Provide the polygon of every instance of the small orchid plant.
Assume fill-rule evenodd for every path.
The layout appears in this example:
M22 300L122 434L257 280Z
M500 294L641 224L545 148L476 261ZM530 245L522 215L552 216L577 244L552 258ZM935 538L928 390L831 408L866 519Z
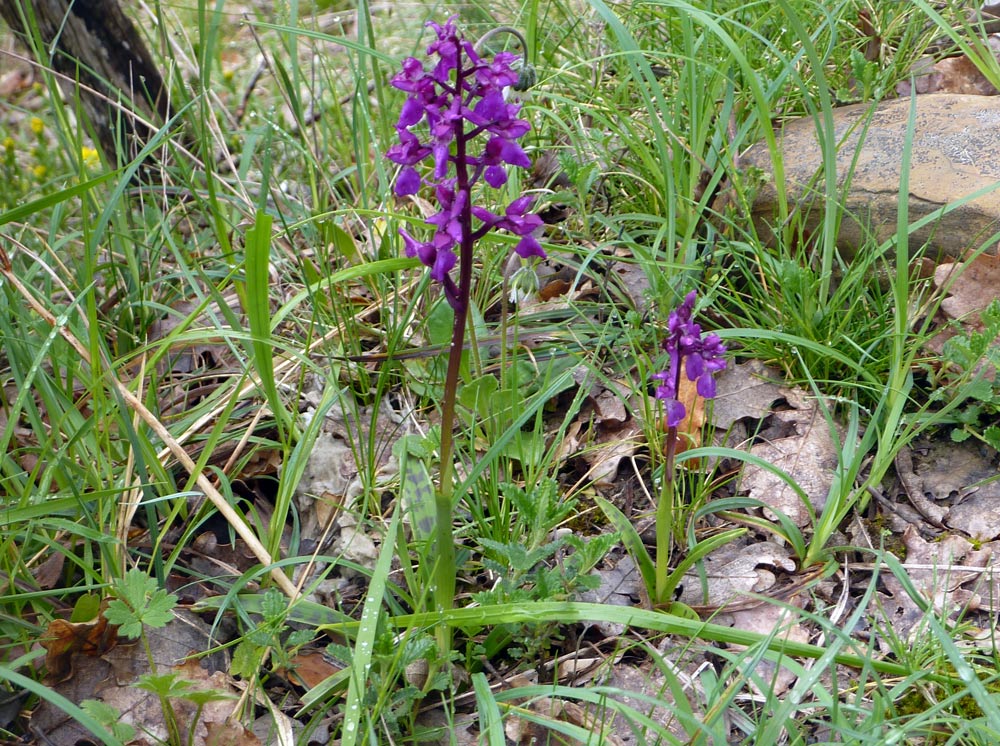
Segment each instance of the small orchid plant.
M494 189L506 187L509 167L527 169L532 164L519 141L530 129L530 124L519 116L522 105L509 94L527 86L515 66L519 56L501 51L489 62L482 59L474 46L457 30L454 16L444 24L427 23L437 37L426 49L427 60L408 57L390 84L408 94L396 126L399 141L388 150L385 157L401 166L393 189L399 198L429 190L439 210L425 221L434 231L428 240L420 240L401 228L406 253L430 268L431 278L442 285L445 298L455 313L442 407L440 486L435 498L437 563L434 572L434 597L438 610L446 610L454 604L455 565L452 529L452 434L459 374L470 299L475 246L492 230L504 230L520 238L514 249L523 259L546 256L535 235L543 228L539 216L529 213L532 197L519 195L499 214L476 203L474 189L481 182ZM516 30L504 27L490 33L506 32L516 36L526 51L524 39ZM438 641L443 653L448 633L442 632ZM453 275L457 265L457 282Z
M698 395L706 399L714 398L716 393L715 374L725 369L725 346L716 334L710 333L703 336L700 325L693 321L696 293L692 291L685 298L683 302L668 318L668 333L661 346L669 358L669 368L652 376L659 384L654 395L664 402L667 429L661 499L657 507L656 524L657 547L656 552L654 601L659 604L666 603L671 590L669 580L669 561L673 535L674 485L675 459L678 441L678 428L687 416L686 407L679 399L682 369L690 381L695 382Z

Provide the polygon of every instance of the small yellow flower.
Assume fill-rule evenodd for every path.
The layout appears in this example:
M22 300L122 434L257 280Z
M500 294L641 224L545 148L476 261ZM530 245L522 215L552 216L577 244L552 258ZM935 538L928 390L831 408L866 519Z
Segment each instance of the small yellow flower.
M7 154L13 154L15 150L16 144L13 138L8 136L2 142L2 146L4 150Z
M44 130L44 122L40 117L35 116L30 119L30 127L33 133L37 135L41 135Z
M98 167L100 163L100 160L96 149L84 145L81 149L81 161L86 169L93 169Z
M45 165L40 164L33 167L32 171L34 176L36 180L41 181L45 178L48 169Z

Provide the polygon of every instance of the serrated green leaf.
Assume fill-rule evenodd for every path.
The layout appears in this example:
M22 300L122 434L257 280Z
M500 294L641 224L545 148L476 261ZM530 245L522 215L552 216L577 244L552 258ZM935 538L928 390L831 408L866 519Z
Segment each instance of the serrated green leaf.
M131 725L121 721L121 714L117 709L106 703L98 700L84 700L79 706L101 724L110 729L114 737L125 743L132 741L136 734L136 729Z
M231 675L249 680L256 676L262 663L262 653L263 647L245 639L238 644L233 652L230 667Z
M304 645L312 641L315 637L315 633L310 629L303 629L301 630L296 630L289 634L287 641L287 647L294 648Z
M136 638L140 636L142 632L142 623L137 617L134 611L122 601L118 599L114 599L109 602L104 614L109 623L119 626L118 635L130 638Z
M269 588L264 594L262 602L262 612L265 623L272 625L276 625L283 622L287 606L284 594L276 588Z
M139 688L152 693L161 698L168 697L182 697L194 690L191 682L185 679L175 672L153 674L155 673L144 674L139 677L135 685Z
M132 638L140 636L144 625L154 628L166 626L174 617L173 610L177 603L177 597L158 587L156 580L140 570L132 569L112 587L116 598L110 601L104 614L109 622L120 626L119 634Z
M1000 451L1000 426L993 425L985 429L982 434L987 443L996 450Z

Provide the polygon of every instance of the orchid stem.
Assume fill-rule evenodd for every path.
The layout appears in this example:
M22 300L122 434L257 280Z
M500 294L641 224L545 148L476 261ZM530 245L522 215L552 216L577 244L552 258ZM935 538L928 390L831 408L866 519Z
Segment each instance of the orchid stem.
M453 608L456 584L455 550L452 523L454 486L453 482L454 460L453 436L456 401L471 293L473 254L472 207L471 196L464 200L459 218L462 228L459 256L459 281L456 296L448 299L454 311L453 330L444 385L444 397L442 409L439 486L435 499L437 556L434 573L434 599L438 611L446 611ZM470 186L466 152L467 135L460 124L455 136L456 193L469 195ZM446 624L440 624L435 631L440 654L447 657L451 647L451 628ZM462 71L460 65L456 76L461 80Z
M656 544L654 604L663 604L669 600L665 598L669 571L669 565L673 542L673 518L675 485L674 480L674 466L677 437L677 426L670 426L667 431L666 440L666 453L663 467L662 488L656 514Z

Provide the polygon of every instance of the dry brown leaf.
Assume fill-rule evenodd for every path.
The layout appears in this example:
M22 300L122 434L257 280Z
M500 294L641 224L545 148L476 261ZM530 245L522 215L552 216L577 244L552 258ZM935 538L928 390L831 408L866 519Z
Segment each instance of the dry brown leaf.
M929 522L938 527L957 530L977 541L984 542L1000 537L1000 483L995 479L998 469L998 461L995 452L985 449L976 441L956 443L944 437L920 443L912 449L902 449L897 457L896 466L897 475L909 500Z
M630 656L612 665L603 685L618 692L614 697L625 705L641 711L660 726L667 729L675 738L677 743L690 743L695 737L695 731L686 729L676 713L688 707L694 708L698 720L704 708L705 692L698 674L702 667L708 665L703 658L686 647L674 648L662 646L657 650L658 666L648 662L635 664ZM604 718L608 719L607 726L621 733L629 733L630 722L611 708L594 706ZM672 678L683 683L687 701L682 707L677 706L664 670L670 670ZM657 702L660 706L652 707L651 702Z
M621 461L632 456L643 442L642 428L633 417L618 429L599 432L594 444L583 451L582 456L590 468L589 475L592 483L597 487L607 487L613 484Z
M813 511L817 516L823 510L838 461L839 447L831 435L829 424L814 401L805 401L802 409L777 412L771 416L790 428L791 435L754 445L750 449L752 454L777 467L789 475L808 497ZM747 491L751 497L786 515L798 526L805 526L811 521L810 510L784 480L771 472L748 462L743 470L739 489Z
M637 312L641 314L646 312L649 306L650 287L649 276L639 263L632 261L615 261L608 270L617 276Z
M993 96L998 94L996 87L986 78L973 61L965 55L961 55L943 59L935 63L928 57L918 61L910 70L915 74L915 85L917 94L945 93L986 96ZM897 84L897 92L902 96L910 96L912 89L910 81L906 80ZM1000 47L996 34L987 38L995 55Z
M586 590L577 594L575 600L585 602L628 607L637 606L647 595L641 583L639 573L633 560L627 553L616 560L607 556L601 566L591 573L600 578L599 588ZM625 624L606 621L596 621L591 625L606 638L617 638L624 634L627 628Z
M705 412L706 400L698 394L696 382L690 380L685 376L681 376L677 392L679 401L685 406L686 416L677 426L677 431L679 439L675 449L675 454L680 454L687 450L699 447L702 442L702 437L705 421ZM692 466L696 466L692 462L688 462ZM659 401L656 407L660 407Z
M46 560L33 569L32 575L39 587L43 589L53 589L61 579L63 568L65 564L66 555L61 551L53 551Z
M53 685L54 690L75 704L87 699L98 699L121 712L123 722L134 726L141 732L146 728L158 738L167 738L162 709L156 695L136 686L137 678L151 670L144 646L137 643L120 644L110 647L103 640L100 625L95 621L86 632L86 625L55 628L67 633L80 631L84 641L76 650L50 651L50 655L56 653L67 662L70 674ZM228 676L218 671L215 675L201 668L197 661L184 661L193 652L212 647L207 625L189 612L177 611L174 619L163 628L146 629L147 642L159 672L177 671L183 677L194 681L196 688L211 689L237 695ZM73 746L82 740L89 742L93 738L79 724L67 718L59 708L47 702L41 702L31 715L31 728L46 734L50 744L57 746ZM232 710L232 702L227 700L220 703L208 703L199 722L223 722ZM177 707L180 716L190 721L196 709L192 702L180 702ZM208 665L220 670L227 665L224 653L207 658ZM200 725L192 746L204 746L204 725ZM105 622L104 638L112 627Z
M764 636L774 635L775 639L803 643L810 642L810 633L800 622L802 617L784 606L773 603L761 603L751 608L722 614L716 621L734 628L755 633ZM777 667L773 661L760 660L755 667L756 676L750 679L750 684L759 694L763 694L756 685L756 681L768 682L770 693L774 696L781 696L794 684L797 678L794 672L785 666ZM786 603L800 607L804 606L805 599L797 594L786 600Z
M621 392L605 389L592 399L596 421L600 425L612 430L623 425L629 416Z
M717 395L713 401L712 418L713 424L717 430L727 430L736 422L745 418L759 420L769 414L775 401L785 396L787 389L773 382L780 379L780 374L757 361L753 360L746 363L729 366L717 375Z
M969 327L981 328L979 313L989 305L1000 293L1000 256L992 254L983 254L968 262L940 264L934 274L934 283L939 289L950 282L950 296L941 302L941 308L951 319L960 319Z
M776 579L775 571L792 572L797 568L788 550L771 542L761 542L748 545L727 544L707 556L703 562L704 586L700 574L693 571L684 576L678 600L690 606L719 608L747 598L747 593L762 594L775 585Z
M570 283L565 280L557 278L548 283L539 289L538 294L539 301L547 302L565 294L569 291L571 287Z
M342 669L342 666L337 665L321 652L317 650L309 650L297 653L289 662L289 669L277 671L305 689L311 689Z
M605 715L595 716L576 703L554 698L545 697L530 701L527 708L541 718L572 724L595 735L593 742L615 746L624 746L624 741L614 734L605 732ZM543 743L562 746L576 746L581 742L565 736L534 719L530 720L516 717L508 717L504 724L505 735L509 741L520 746L532 746Z
M76 654L92 657L101 656L113 649L117 643L117 626L109 624L103 613L106 605L102 604L100 613L94 621L82 623L73 623L60 619L56 619L50 622L45 633L40 642L47 652L46 659L46 682L51 685L61 682L73 675L73 659Z
M261 742L254 733L238 723L229 721L211 722L206 724L205 746L258 746Z
M916 587L939 608L943 608L949 593L965 583L979 576L980 572L974 568L985 567L991 558L992 550L975 549L969 541L957 535L948 535L930 542L921 537L918 530L911 525L904 533L902 539L907 550L906 561L909 575Z

